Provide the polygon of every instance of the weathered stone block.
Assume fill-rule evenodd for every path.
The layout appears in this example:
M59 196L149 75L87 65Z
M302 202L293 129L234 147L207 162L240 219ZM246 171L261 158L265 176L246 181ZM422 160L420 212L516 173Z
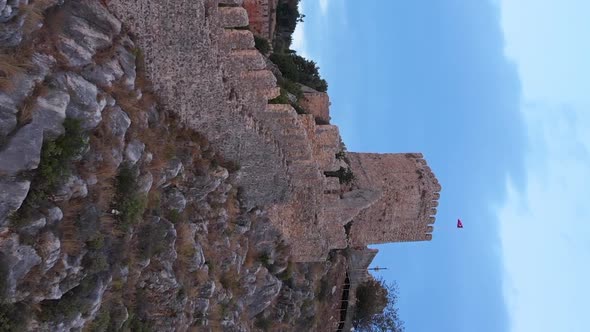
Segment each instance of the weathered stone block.
M250 49L254 49L255 45L254 37L252 33L248 30L242 30L229 29L225 30L224 29L222 42L225 47L230 50Z
M240 7L223 7L219 9L219 16L220 26L224 28L231 28L244 27L248 26L249 22L248 15L245 9Z
M328 94L324 92L319 92L315 90L308 87L302 87L303 93L303 97L298 101L301 107L314 116L317 121L325 124L329 123L330 119L329 110L330 103Z

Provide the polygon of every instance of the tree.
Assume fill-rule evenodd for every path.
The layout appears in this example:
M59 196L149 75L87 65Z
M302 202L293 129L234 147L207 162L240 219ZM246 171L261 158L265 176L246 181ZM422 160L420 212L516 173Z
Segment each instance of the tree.
M350 184L355 178L354 174L350 168L349 167L345 168L344 167L340 167L337 171L324 171L324 175L327 177L335 177L339 178L339 183L342 184Z
M403 322L398 315L397 300L398 292L396 283L387 284L384 280L380 279L371 278L358 287L356 293L357 301L353 321L353 325L357 331L374 332L404 332Z
M271 49L270 46L270 44L266 38L263 38L255 35L254 37L255 43L255 48L263 54L265 54L265 55L269 53Z
M326 92L328 87L327 82L320 77L318 65L314 61L306 59L294 53L273 53L270 57L271 61L278 66L284 77L294 82L300 83L321 92Z

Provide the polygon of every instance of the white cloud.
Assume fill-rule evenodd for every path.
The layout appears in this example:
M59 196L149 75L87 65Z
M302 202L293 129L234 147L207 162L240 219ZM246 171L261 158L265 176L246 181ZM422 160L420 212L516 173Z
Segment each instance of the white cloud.
M568 0L561 1L539 0L501 0L502 24L506 41L506 54L517 63L523 91L522 112L527 129L529 149L526 155L526 171L525 188L517 190L509 179L507 186L508 194L506 202L497 209L505 270L504 295L510 312L512 332L547 331L583 332L588 329L584 321L590 298L590 268L587 263L590 256L590 198L588 194L590 186L590 98L585 90L590 84L590 45L578 33L590 29L586 16L590 8L588 1Z
M544 331L586 331L586 323L579 319L587 307L590 290L587 281L590 277L590 269L587 264L590 253L588 242L590 231L590 213L588 209L588 189L590 185L590 164L586 156L589 146L577 139L576 134L581 128L590 128L590 124L578 118L573 121L558 107L536 106L527 108L525 118L529 126L529 142L532 148L527 157L527 169L526 188L519 193L509 180L507 202L499 208L500 232L506 276L504 286L505 297L511 314L513 332Z

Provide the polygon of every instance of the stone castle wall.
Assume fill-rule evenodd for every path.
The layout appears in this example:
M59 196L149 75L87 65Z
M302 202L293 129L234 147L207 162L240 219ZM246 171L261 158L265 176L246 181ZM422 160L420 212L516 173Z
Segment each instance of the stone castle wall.
M330 103L328 94L324 92L319 92L311 88L302 85L303 98L299 101L300 106L315 117L316 121L320 123L326 124L330 122L330 116L329 111Z
M370 207L360 213L354 219L351 230L351 242L353 246L363 246L369 244L392 242L431 240L432 236L432 225L438 204L439 192L442 188L423 158L422 154L416 153L391 154L349 153L348 156L359 187L377 189L383 192L381 198Z
M248 209L257 206L266 209L274 225L280 228L291 243L293 259L300 262L324 260L330 250L383 242L429 240L432 230L429 226L440 187L420 154L348 154L358 183L353 191L342 186L336 178L324 176L324 172L349 167L337 154L343 150L338 127L331 125L318 125L317 119L329 119L329 101L326 93L308 92L312 114L298 114L291 105L268 104L268 100L276 97L280 92L274 75L267 69L264 58L254 47L253 32L236 28L252 25L242 4L247 5L249 0L173 0L165 4L144 0L133 1L112 0L107 4L135 35L144 54L146 70L164 106L177 113L184 123L203 133L225 159L236 162L240 167L240 184L243 202ZM346 235L345 226L352 222L351 234ZM264 10L265 1L253 1Z

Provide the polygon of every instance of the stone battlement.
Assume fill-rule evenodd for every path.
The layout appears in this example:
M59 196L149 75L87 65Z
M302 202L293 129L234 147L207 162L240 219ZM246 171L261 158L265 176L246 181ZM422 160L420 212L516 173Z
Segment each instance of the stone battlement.
M430 240L432 236L432 226L440 193L441 187L436 178L420 154L386 154L350 153L348 156L359 187L379 190L382 194L380 199L356 216L351 228L351 242L353 246L363 246L369 244L392 242Z
M306 90L302 105L312 114L299 114L289 105L269 104L268 100L277 97L280 92L275 76L267 69L264 57L255 49L252 32L236 28L253 26L242 4L272 2L240 0L201 1L173 0L165 4L146 0L129 1L111 0L108 5L136 36L144 54L147 75L151 78L164 106L179 115L184 124L203 133L224 158L239 163L243 203L249 208L257 206L265 208L273 222L293 245L292 252L295 261L317 261L325 259L330 250L385 242L430 240L440 187L434 175L420 154L381 154L347 153L348 161L342 157L343 148L338 127L329 124L329 99L327 94ZM334 172L349 166L356 177L353 187L342 185L337 177L327 177L325 172Z

